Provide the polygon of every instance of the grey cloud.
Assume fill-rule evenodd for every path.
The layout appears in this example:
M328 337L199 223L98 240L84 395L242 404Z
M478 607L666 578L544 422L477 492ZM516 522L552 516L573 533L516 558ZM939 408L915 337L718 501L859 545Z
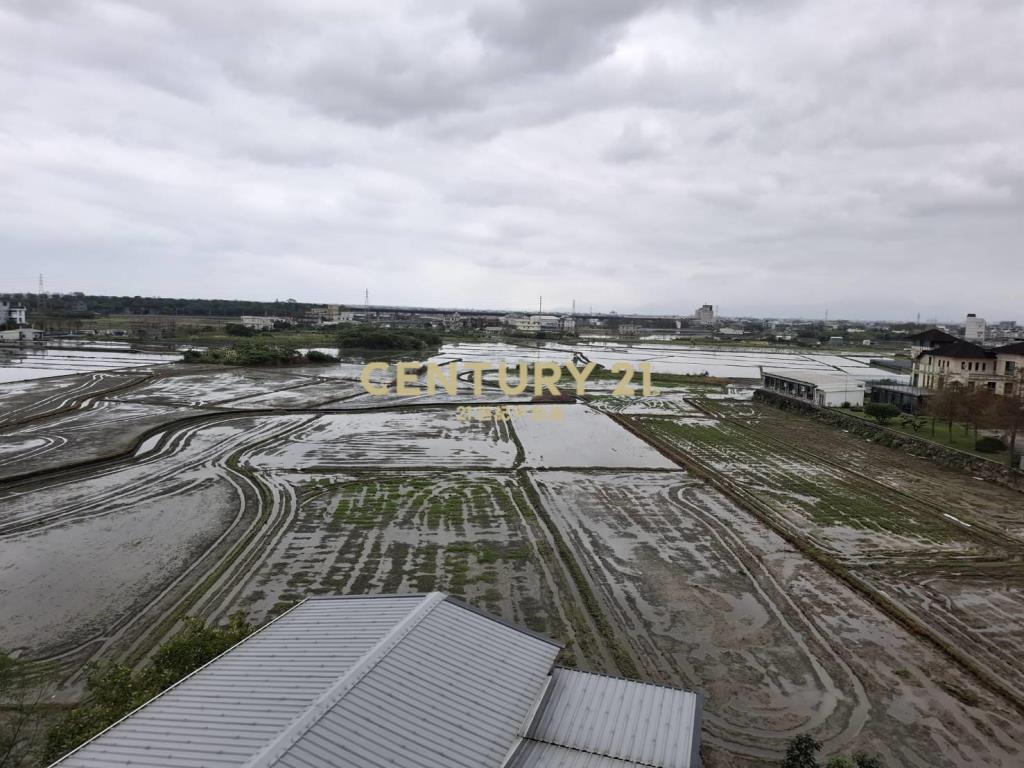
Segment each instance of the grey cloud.
M9 0L0 11L0 249L17 267L4 278L27 290L39 271L61 275L54 287L105 292L275 296L341 301L357 299L366 286L381 302L531 306L542 291L546 302L685 312L706 299L738 311L792 314L812 295L836 314L897 313L909 306L904 285L912 282L926 298L921 312L953 318L976 300L954 289L978 271L1000 276L983 296L993 315L1020 315L1020 211L1024 203L1024 64L1018 54L1024 7L1014 2L948 0L777 2L514 0L391 3L258 0L243 4L151 0Z

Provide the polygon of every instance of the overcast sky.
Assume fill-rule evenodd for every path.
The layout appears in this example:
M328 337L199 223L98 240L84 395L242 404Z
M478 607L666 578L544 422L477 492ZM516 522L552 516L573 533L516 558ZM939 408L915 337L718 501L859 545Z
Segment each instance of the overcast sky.
M589 0L250 0L236 3L209 0L2 0L0 18L0 291L34 291L40 271L50 291L362 303L365 288L372 303L510 308L544 306L687 313L703 301L728 314L822 317L956 319L971 310L991 320L1024 317L1024 4L1017 0L692 0L684 2Z

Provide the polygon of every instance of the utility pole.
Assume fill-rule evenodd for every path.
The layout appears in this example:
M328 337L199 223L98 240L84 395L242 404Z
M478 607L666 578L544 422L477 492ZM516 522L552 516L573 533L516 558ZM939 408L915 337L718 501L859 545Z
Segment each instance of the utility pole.
M539 298L538 316L539 315L543 314L542 308L543 298L541 295Z

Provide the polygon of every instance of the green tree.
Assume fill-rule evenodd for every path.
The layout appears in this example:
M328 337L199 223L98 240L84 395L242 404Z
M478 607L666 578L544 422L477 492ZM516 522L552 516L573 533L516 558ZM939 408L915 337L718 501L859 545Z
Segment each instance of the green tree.
M0 768L16 768L32 763L40 721L39 704L41 692L38 686L33 686L27 676L25 664L0 651L0 704L4 705L0 716Z
M1014 466L1015 451L1017 436L1024 427L1024 399L1015 395L1005 395L996 398L991 402L986 417L987 422L996 428L1004 430L1007 436L1007 443L1009 448L1008 463L1010 467Z
M883 764L878 756L868 755L865 753L858 753L854 755L854 763L857 768L884 768Z
M816 754L821 748L821 744L807 734L796 737L789 743L785 757L782 763L782 768L818 768Z
M933 420L933 437L934 435L934 420L946 421L948 428L948 439L952 443L953 433L953 423L961 414L961 392L958 386L950 386L931 394L926 402L925 409L927 413Z
M865 405L864 410L867 415L875 419L880 424L884 424L888 421L898 416L901 412L898 407L889 403L876 403L872 402Z
M185 618L183 629L159 648L145 667L137 671L124 664L109 662L92 665L86 673L86 699L51 726L46 735L45 759L49 762L69 752L127 714L248 636L254 628L246 623L242 614L235 614L224 627L208 626L198 618Z

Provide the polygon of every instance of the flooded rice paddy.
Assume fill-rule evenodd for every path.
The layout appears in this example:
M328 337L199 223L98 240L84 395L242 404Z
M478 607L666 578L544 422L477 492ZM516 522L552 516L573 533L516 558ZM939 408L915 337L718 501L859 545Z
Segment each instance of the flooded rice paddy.
M565 642L562 664L702 690L707 696L702 753L706 766L760 766L778 760L792 736L808 732L825 743L825 753L869 750L893 766L1020 765L1024 726L1007 697L871 598L874 589L974 658L979 666L1017 687L1024 587L1014 539L1024 527L1019 496L982 483L749 401L748 393L677 387L646 398L616 398L602 389L588 403L530 404L540 415L497 416L494 393L410 398L366 396L345 366L255 371L169 365L0 386L0 647L34 662L74 699L87 661L106 658L140 659L189 614L221 621L236 610L261 623L311 594L443 591ZM654 345L587 347L585 353L706 369L714 363L741 379L742 359ZM503 345L459 345L442 349L442 356L495 360ZM807 365L867 367L857 358L816 356ZM461 418L458 408L475 402L489 409L485 418ZM983 513L965 502L981 498Z

